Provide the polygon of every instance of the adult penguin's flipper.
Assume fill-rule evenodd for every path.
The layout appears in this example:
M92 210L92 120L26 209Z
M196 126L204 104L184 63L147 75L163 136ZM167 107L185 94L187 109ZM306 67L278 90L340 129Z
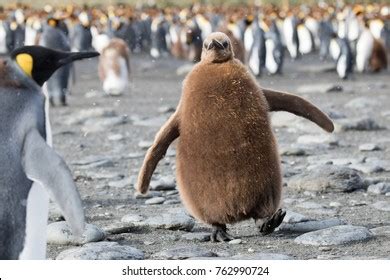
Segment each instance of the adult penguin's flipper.
M315 123L322 128L328 132L332 132L334 129L333 123L330 118L317 107L308 101L301 97L288 93L278 91L270 89L266 89L262 88L262 91L266 99L269 106L269 111L286 111L305 118Z
M26 136L23 148L23 153L22 164L27 177L31 180L39 183L44 187L51 197L59 206L66 220L69 224L75 236L81 236L85 227L85 218L81 199L70 171L63 159L50 147L46 143L37 130L31 130Z

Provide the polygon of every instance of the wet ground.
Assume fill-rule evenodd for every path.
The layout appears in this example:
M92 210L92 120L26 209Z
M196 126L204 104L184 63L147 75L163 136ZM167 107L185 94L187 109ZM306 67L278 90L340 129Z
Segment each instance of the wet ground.
M122 225L121 218L129 214L140 215L144 218L158 216L174 208L183 208L175 191L171 189L152 193L165 199L163 204L145 205L146 198L135 198L134 183L143 159L145 148L154 137L160 126L169 116L178 103L184 75L177 75L177 69L187 63L169 58L153 61L148 57L134 56L132 60L132 88L125 94L118 97L108 97L103 94L97 74L97 59L76 63L77 78L67 107L52 108L50 112L55 149L65 158L73 173L83 199L88 222L106 230L105 240L135 247L144 252L146 258L154 258L153 254L163 250L185 246L202 248L224 258L240 255L250 257L260 253L278 253L297 259L373 259L390 257L390 234L374 235L362 241L353 241L346 244L317 246L300 244L294 241L303 232L280 230L266 237L259 235L252 220L229 226L229 233L242 240L237 244L202 242L198 239L188 241L183 236L188 232L181 230L155 229L148 226L129 226L124 230L111 230ZM302 214L309 220L315 219L319 221L335 218L344 223L369 229L390 225L390 188L387 194L375 194L367 190L368 186L378 182L387 182L390 172L390 133L388 128L390 116L390 72L375 74L356 74L347 81L340 80L332 70L332 62L320 62L315 54L294 62L286 61L283 76L263 76L257 80L261 85L298 94L307 98L333 117L338 129L331 137L308 121L285 113L273 113L273 123L280 149L285 155L281 156L285 185L283 206L288 211ZM344 167L358 169L364 185L360 190L350 192L299 190L289 185L292 175L300 176L309 170L316 170L321 178L321 164L331 164L337 169ZM155 179L166 176L174 176L175 153L173 148L160 163L155 174ZM348 129L346 124L367 117L380 128L360 129ZM48 245L48 258L55 258L62 251L73 246ZM191 232L211 232L208 226L197 222ZM372 206L381 201L381 207ZM368 143L367 147L358 147Z

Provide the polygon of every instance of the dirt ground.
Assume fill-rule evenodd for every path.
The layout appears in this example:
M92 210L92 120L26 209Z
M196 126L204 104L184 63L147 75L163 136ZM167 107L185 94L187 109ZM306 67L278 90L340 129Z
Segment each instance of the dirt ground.
M50 112L55 150L62 155L72 170L84 202L87 221L104 229L119 222L125 214L137 214L149 217L166 211L170 208L184 207L180 204L145 205L145 199L135 199L133 186L121 188L110 186L114 176L135 179L142 163L145 150L138 145L142 141L152 141L159 125L139 125L139 120L150 120L159 124L171 114L162 112L165 106L175 108L180 97L184 75L177 75L176 70L187 62L166 58L155 61L145 56L134 56L131 61L132 73L132 88L125 94L118 97L104 96L97 74L97 59L76 63L77 78L67 107L52 108ZM286 59L283 75L273 76L264 75L257 80L263 86L297 93L307 98L325 111L345 115L347 119L365 116L371 117L380 125L386 127L390 118L390 72L375 74L355 74L347 81L340 80L335 72L327 71L334 65L330 62L320 62L317 55L310 55L294 62ZM327 247L306 246L297 244L293 240L300 234L280 231L265 237L259 235L252 220L229 226L230 233L242 240L241 244L234 244L188 241L181 238L186 231L142 228L119 234L108 234L106 239L133 246L143 251L146 259L162 250L191 244L208 249L222 256L231 256L253 252L286 254L296 259L343 259L387 259L390 255L390 240L388 236L376 237L367 241ZM375 209L372 204L378 201L390 201L390 196L369 194L365 190L348 193L332 193L317 194L296 191L286 186L284 190L284 208L320 220L336 217L351 225L361 225L369 229L376 227L390 225L390 212ZM388 129L373 131L351 131L335 132L339 145L324 149L307 149L305 156L282 156L283 168L287 184L289 171L298 174L307 168L310 158L355 158L372 157L389 161L390 133ZM297 142L298 137L305 134L326 135L308 121L290 117L291 126L278 125L274 127L280 147L290 147ZM123 124L107 126L103 131L89 131L88 126L93 125L93 118L82 124L72 121L81 111L91 108L104 108L112 110L127 121ZM157 167L156 175L174 175L175 155L165 157ZM99 156L111 161L111 165L87 168L77 163L93 156ZM374 105L361 108L345 107L346 102L359 97L364 97L376 101ZM54 258L69 246L48 245L48 258ZM380 151L360 152L358 146L364 143L374 143L381 147ZM386 171L361 175L365 178L378 178L385 182L390 173ZM305 202L314 202L323 206L324 211L316 211L299 206ZM207 225L196 223L193 232L206 232L211 230ZM340 85L343 90L338 92L324 92L329 87ZM276 122L285 116L281 113L273 113ZM99 179L92 174L104 174ZM178 195L173 193L172 198L179 199ZM166 192L161 192L163 196L167 196ZM339 207L330 207L338 203Z

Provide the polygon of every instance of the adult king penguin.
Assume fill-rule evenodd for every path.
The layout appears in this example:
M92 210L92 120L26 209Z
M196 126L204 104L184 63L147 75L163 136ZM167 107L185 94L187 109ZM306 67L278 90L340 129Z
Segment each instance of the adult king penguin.
M63 159L46 143L50 138L48 117L45 111L45 97L41 90L41 86L59 68L75 60L96 56L98 53L79 53L61 52L38 46L26 46L13 51L9 60L0 59L0 104L2 119L0 126L0 154L3 158L0 165L0 259L44 259L46 252L46 230L48 214L49 196L58 204L75 235L80 236L84 229L84 214L81 200L70 171Z
M176 111L158 133L153 144L147 153L138 177L137 190L142 193L146 192L156 166L174 140L179 137L177 149L177 176L180 194L183 202L189 212L198 219L213 226L212 241L228 241L233 238L227 233L226 224L253 218L263 235L272 233L281 223L286 213L280 206L282 187L282 177L280 169L280 161L275 138L270 125L268 111L285 110L306 118L316 123L330 133L334 128L332 121L314 105L295 95L260 88L248 69L234 57L230 40L226 34L220 32L210 33L204 42L201 61L190 72L183 83L183 93Z

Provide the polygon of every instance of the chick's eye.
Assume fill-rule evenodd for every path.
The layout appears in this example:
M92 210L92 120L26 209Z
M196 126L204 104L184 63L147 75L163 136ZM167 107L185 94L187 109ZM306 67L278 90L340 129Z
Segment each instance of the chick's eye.
M226 48L228 47L228 42L226 41L223 42L223 47Z

